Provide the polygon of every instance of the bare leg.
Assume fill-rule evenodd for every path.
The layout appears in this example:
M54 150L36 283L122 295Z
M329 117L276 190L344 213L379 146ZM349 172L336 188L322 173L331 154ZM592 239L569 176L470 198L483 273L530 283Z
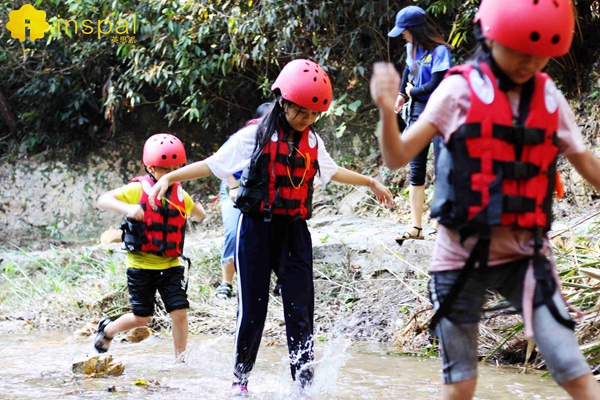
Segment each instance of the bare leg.
M222 264L222 283L225 283L232 284L233 280L233 276L235 272L234 263L233 258L229 258L227 261Z
M188 318L186 309L179 309L171 312L170 314L172 321L172 334L174 345L176 362L182 362L184 361L183 357L186 350L188 337Z
M473 379L450 384L444 384L442 388L442 400L471 400L474 396L477 380L478 379Z
M137 327L144 326L150 321L151 317L152 316L144 317L137 316L132 313L128 313L123 315L116 320L108 324L104 329L104 333L107 337L112 338L118 333L132 329ZM102 341L108 344L108 341L103 338Z
M420 228L422 227L422 217L425 199L425 186L415 186L411 185L409 189L409 199L411 212L411 216L412 226Z
M600 384L596 380L591 373L590 373L583 376L563 383L562 386L574 400L600 400Z

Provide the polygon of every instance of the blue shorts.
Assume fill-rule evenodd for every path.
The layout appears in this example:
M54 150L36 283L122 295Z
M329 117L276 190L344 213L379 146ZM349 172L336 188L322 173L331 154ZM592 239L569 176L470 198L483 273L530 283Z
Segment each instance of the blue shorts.
M234 207L234 203L230 198L227 192L227 183L223 180L221 183L219 196L221 205L221 213L224 232L224 241L221 258L221 264L224 264L234 257L236 243L237 225L241 211L239 209Z
M441 319L434 331L439 340L443 363L442 375L444 384L448 384L477 378L478 355L477 350L478 324L488 288L493 288L506 298L515 309L521 311L524 276L528 265L528 259L482 270L476 269L472 270L465 285L452 305L451 311ZM535 341L554 380L559 384L578 378L590 372L590 368L580 350L578 342L573 331L560 323L554 318L543 301L537 289L534 298L533 325ZM460 271L432 272L429 286L430 296L436 310L450 291ZM552 299L564 318L570 318L560 292L556 290Z

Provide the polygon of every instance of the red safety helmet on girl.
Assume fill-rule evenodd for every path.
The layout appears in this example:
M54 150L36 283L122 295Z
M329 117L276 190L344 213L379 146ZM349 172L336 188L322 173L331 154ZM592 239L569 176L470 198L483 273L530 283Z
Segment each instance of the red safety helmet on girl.
M572 42L574 30L574 17L573 6L570 0L483 0L474 19L475 23L479 22L483 36L518 52L543 57L560 57L569 51Z
M170 134L162 133L154 135L147 139L144 146L143 153L143 164L146 166L164 167L182 165L186 165L186 153L182 142L176 137Z
M285 65L272 86L271 90L279 90L283 98L300 106L307 109L319 112L324 112L328 110L332 100L332 87L328 75L319 65L312 61L304 59L298 59L292 61Z

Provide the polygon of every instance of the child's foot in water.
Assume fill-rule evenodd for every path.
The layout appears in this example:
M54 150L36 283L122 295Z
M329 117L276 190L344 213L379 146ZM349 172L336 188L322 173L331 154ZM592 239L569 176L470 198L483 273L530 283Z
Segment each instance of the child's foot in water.
M107 336L104 332L104 330L111 322L110 318L106 317L101 319L98 326L98 332L94 340L94 347L98 353L103 353L107 352L110 346L111 342L113 338Z

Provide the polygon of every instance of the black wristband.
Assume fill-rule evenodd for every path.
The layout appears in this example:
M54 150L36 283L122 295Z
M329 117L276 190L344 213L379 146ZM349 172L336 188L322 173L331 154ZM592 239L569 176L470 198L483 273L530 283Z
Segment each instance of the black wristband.
M234 187L229 187L229 190L232 190L240 188L239 187L239 185Z

